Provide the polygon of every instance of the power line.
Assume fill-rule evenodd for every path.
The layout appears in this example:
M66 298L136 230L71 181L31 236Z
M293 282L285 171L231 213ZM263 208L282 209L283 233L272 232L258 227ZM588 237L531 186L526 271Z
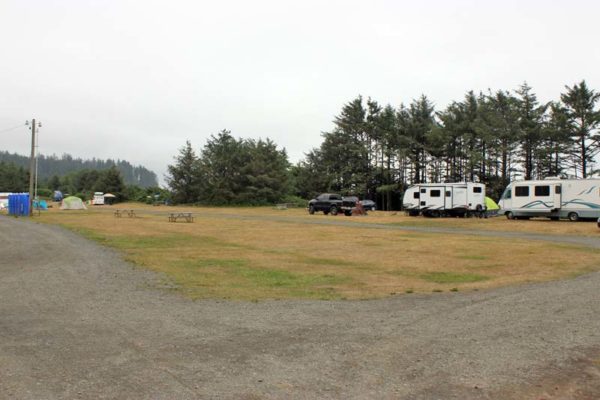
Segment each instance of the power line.
M18 125L10 128L8 128L1 130L0 129L0 133L2 133L10 131L23 127L23 125Z

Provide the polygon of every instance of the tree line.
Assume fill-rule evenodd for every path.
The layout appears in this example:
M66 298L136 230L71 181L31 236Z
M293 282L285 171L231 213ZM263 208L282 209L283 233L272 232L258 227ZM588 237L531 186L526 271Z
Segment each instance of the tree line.
M29 172L22 167L9 162L0 161L0 192L10 192L8 193L25 192L28 190L29 178Z
M46 156L44 155L39 155L38 160L38 178L42 183L55 177L60 178L77 171L90 170L107 170L115 166L119 170L124 180L125 184L139 186L143 188L150 187L155 187L158 185L157 178L155 173L142 166L135 166L124 160L115 160L109 159L105 160L93 158L87 159L75 158L68 154L64 154L59 157L55 155ZM11 153L4 151L0 151L0 162L12 163L28 170L30 161L29 157Z
M197 155L189 140L175 158L175 163L168 166L167 182L172 192L173 201L177 203L189 203L223 205L245 204L250 205L270 204L280 201L293 191L290 182L290 166L285 150L279 150L272 140L237 139L232 136L230 131L224 130L212 136Z
M379 209L400 209L403 192L409 185L428 182L478 181L486 184L490 196L497 199L508 183L516 178L531 179L571 175L583 178L599 173L595 159L600 151L600 113L597 107L599 95L582 81L566 88L560 99L542 104L531 87L525 83L513 91L501 90L483 93L468 92L462 100L453 102L438 112L425 94L408 105L383 105L372 99L360 96L345 104L334 120L334 129L324 133L322 144L305 154L305 159L294 165L289 164L285 150L281 150L270 140L234 139L226 129L210 139L197 156L189 140L168 168L167 181L175 202L210 204L264 204L282 201L293 196L308 199L321 192L336 192L355 195L377 201Z
M151 203L168 201L171 197L168 191L157 186L143 188L139 186L126 184L120 170L115 166L101 170L91 169L78 170L59 177L55 175L48 179L38 181L37 195L41 198L52 198L54 191L59 190L64 194L74 195L85 200L92 200L94 192L112 193L117 197L117 201L123 201L130 200ZM0 161L0 192L16 193L29 191L29 171L24 168L13 163Z
M468 91L463 100L453 102L442 111L436 112L430 100L424 95L407 106L402 104L396 108L389 105L382 106L375 100L358 97L343 106L340 114L334 118L334 130L324 133L321 146L310 151L304 160L293 168L299 196L309 197L315 192L330 191L359 194L363 197L376 200L383 209L399 208L402 192L408 185L427 182L479 181L487 184L489 195L497 199L506 185L516 178L539 179L549 176L573 175L584 178L598 173L595 158L600 151L600 113L597 108L598 94L583 81L565 89L559 100L540 104L532 88L525 83L512 93L504 90L477 94Z

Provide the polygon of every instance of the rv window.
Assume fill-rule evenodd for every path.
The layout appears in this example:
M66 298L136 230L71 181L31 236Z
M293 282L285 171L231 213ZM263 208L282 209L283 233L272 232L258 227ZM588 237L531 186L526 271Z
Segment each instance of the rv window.
M527 186L516 186L515 189L515 196L520 197L525 197L529 196L529 187Z
M550 194L550 187L548 186L535 186L535 196L543 197L551 195Z
M414 192L413 196L414 198L415 199L421 198L420 197L420 193L418 192Z
M426 193L426 189L421 189L420 192L422 193Z
M501 199L511 199L512 194L511 192L511 188L509 187L507 187L501 197Z
M475 187L477 186L473 187L473 193L482 193L482 188L480 187Z
M425 206L426 204L426 202L425 201L421 201L420 204L421 206Z
M441 191L439 190L431 190L430 193L430 197L441 197Z
M559 185L555 186L555 194L561 194L561 187L562 186Z
M446 191L446 197L451 197L451 191Z

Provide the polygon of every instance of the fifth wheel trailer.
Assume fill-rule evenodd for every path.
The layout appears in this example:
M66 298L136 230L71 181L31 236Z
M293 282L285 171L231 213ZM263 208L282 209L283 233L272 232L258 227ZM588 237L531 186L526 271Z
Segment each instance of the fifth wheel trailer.
M546 217L556 220L560 218L567 218L573 222L581 218L600 218L600 179L561 179L554 176L543 180L514 181L507 186L499 202L501 208L500 212L510 219L519 218Z
M403 199L403 208L412 216L422 215L431 217L446 216L468 216L472 214L481 214L485 209L485 185L480 183L465 182L461 183L426 183L413 185L406 190Z

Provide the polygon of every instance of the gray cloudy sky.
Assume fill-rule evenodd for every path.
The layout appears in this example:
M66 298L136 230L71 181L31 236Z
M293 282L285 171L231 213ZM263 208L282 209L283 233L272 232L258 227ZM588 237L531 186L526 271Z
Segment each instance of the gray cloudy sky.
M24 128L5 131L35 117L43 122L40 141L42 154L67 153L80 157L119 158L153 169L161 177L187 138L199 150L210 135L227 128L237 137L269 137L287 150L293 163L321 142L320 132L329 130L342 105L360 94L394 106L425 94L441 109L453 100L460 100L467 90L513 89L526 80L542 101L556 100L565 87L585 79L590 87L600 91L599 2L590 0L552 1L313 1L255 0L251 1L1 0L0 13L0 149L28 154L29 132Z

